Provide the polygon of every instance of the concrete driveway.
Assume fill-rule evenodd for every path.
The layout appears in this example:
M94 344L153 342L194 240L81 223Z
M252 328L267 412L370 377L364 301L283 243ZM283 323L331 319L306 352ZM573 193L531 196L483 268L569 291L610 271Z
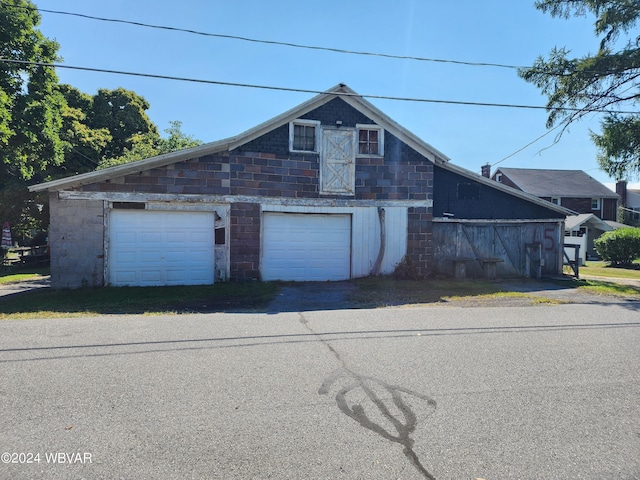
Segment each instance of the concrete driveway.
M349 479L511 479L524 478L569 479L638 478L640 474L640 320L637 303L496 308L431 307L308 311L253 314L210 314L163 316L104 316L93 318L0 322L0 478L22 479L121 478L154 479L270 478Z

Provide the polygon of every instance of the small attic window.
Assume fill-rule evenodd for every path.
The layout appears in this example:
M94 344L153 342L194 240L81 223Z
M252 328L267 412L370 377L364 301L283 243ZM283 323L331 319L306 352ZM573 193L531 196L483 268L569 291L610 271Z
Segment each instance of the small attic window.
M320 128L320 122L312 120L296 120L290 123L289 134L289 147L290 151L303 152L318 152L318 136Z
M383 141L383 136L384 130L380 127L373 125L357 125L358 137L358 155L368 155L381 156L384 154L383 149L384 142Z

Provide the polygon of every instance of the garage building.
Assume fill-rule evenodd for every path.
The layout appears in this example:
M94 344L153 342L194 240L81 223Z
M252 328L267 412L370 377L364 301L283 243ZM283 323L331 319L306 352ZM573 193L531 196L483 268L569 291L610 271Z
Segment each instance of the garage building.
M392 273L403 259L409 260L419 277L449 268L444 258L443 242L447 258L463 255L441 223L475 219L528 222L543 225L542 235L550 235L549 228L562 232L568 210L453 165L446 156L405 129L342 83L285 113L238 136L173 153L36 185L30 191L49 191L50 215L51 276L54 289L92 286L208 284L219 281L274 280L315 281L338 280ZM545 273L558 273L561 268L561 236L543 261ZM525 271L510 264L524 261L528 246L537 239L522 238L522 258L505 263L502 273L521 274ZM489 252L481 239L473 250L479 255L509 255L502 251Z

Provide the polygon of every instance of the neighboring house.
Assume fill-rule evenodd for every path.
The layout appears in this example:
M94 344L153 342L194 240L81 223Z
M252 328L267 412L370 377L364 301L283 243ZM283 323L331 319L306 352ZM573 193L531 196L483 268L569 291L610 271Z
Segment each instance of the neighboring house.
M565 243L580 245L580 260L583 264L587 259L598 257L594 247L594 241L605 231L614 230L605 222L617 220L618 204L620 196L581 170L530 169L506 168L500 167L490 177L498 182L508 185L574 211L575 215L567 217L565 227L565 235L572 238L565 239ZM564 249L573 260L573 249ZM483 174L488 175L487 169L483 167Z
M498 276L561 272L564 218L570 211L450 164L445 155L412 134L346 86L341 84L278 116L235 137L160 156L32 186L31 191L49 191L50 206L51 277L53 288L76 288L80 286L206 284L216 281L277 280L340 280L393 272L403 259L421 277L440 272L452 274L455 261L469 257L469 275L480 275L486 262L498 267Z
M620 197L621 215L619 219L626 225L635 226L640 226L640 190L634 189L627 189L627 181L618 181L616 184L616 192Z
M594 240L605 232L616 229L615 222L611 221L604 221L593 214L585 213L587 214L572 215L567 217L565 223L565 245L575 245L579 246L579 259L581 266L589 259L596 258L598 255L594 247ZM572 248L565 248L568 257L573 260L576 251Z
M619 195L591 177L582 170L531 169L509 168L501 168L496 170L491 177L492 179L571 210L579 214L592 214L603 220L617 221L617 214Z

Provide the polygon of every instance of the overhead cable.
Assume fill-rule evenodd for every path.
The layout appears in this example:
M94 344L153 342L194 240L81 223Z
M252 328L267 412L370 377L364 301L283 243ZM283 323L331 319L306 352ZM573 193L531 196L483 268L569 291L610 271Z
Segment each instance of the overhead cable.
M327 94L346 97L360 97L364 98L411 102L471 106L547 110L547 107L538 105L514 104L470 101L432 99L356 93L342 92L329 92L310 89L261 85L192 78L155 74L98 68L67 65L55 63L37 62L0 58L0 62L75 70L159 79L186 82L268 90L315 94ZM638 114L634 111L611 110L596 108L557 107L556 110L579 112L608 113L621 114Z
M125 24L141 27L187 33L201 36L244 41L262 44L274 45L313 50L356 55L428 62L445 63L469 66L475 66L494 67L512 69L531 68L529 67L486 62L475 62L445 59L430 58L415 56L400 55L372 52L352 50L310 45L279 41L259 39L235 35L205 32L196 30L163 25L158 25L128 20L102 17L79 13L38 8L35 8L13 5L0 0L0 4L9 7L34 10L45 13L70 16L106 22Z
M492 67L516 70L527 70L552 76L571 76L572 73L560 72L536 67L515 65L491 62L477 62L448 59L444 59L363 51L345 49L280 41L260 39L236 35L214 33L164 25L157 25L143 22L103 17L79 13L15 5L0 0L0 5L15 8L53 14L71 16L92 20L130 25L146 28L186 33L208 37L237 40L255 43L338 53L394 59L418 61L479 67ZM582 73L610 75L616 73L615 71L599 70L586 70Z

